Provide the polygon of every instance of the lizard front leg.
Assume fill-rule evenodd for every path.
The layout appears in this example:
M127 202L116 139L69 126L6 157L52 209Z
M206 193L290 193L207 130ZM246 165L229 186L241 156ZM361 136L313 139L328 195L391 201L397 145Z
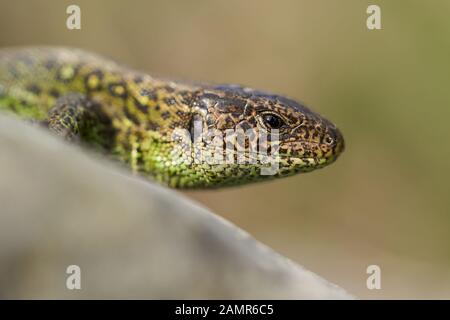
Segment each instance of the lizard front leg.
M84 95L79 93L70 93L59 98L53 107L49 110L47 119L43 123L54 133L68 141L77 142L81 142L96 146L106 148L111 138L111 127L107 117L103 116L101 112L101 108L99 104L91 100Z

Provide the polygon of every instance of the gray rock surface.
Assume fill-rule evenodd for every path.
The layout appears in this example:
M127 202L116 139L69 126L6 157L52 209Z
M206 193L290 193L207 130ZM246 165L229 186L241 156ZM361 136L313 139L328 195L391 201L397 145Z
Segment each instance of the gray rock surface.
M343 290L329 283L258 242L240 229L178 193L129 175L126 171L94 154L82 151L79 147L67 144L40 128L0 115L0 298L187 298L191 299L204 298L344 299L353 298ZM66 267L77 264L81 269L81 290L67 290L66 285Z

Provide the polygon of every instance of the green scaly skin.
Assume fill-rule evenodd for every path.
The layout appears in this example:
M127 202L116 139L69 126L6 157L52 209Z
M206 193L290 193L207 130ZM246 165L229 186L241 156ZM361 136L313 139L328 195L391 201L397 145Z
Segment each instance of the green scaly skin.
M43 124L52 131L68 140L77 140L129 165L132 170L172 187L187 188L211 188L235 185L287 176L320 168L332 163L344 149L343 137L335 125L301 104L284 97L234 85L217 86L182 83L154 78L147 74L130 69L97 55L76 49L44 47L0 49L0 110L13 113L22 118ZM245 154L245 160L254 159L253 163L239 163L235 161L219 164L199 160L199 152L207 154L213 144L206 139L185 139L176 132L193 132L195 120L199 120L204 130L212 129L225 135L229 130L256 128L257 132L271 133L275 128L280 132L279 153L279 169L274 175L261 175L260 169L266 164L252 153ZM225 157L225 149L221 148L217 152ZM251 143L252 137L245 141L245 148ZM231 158L236 160L237 155L232 153Z

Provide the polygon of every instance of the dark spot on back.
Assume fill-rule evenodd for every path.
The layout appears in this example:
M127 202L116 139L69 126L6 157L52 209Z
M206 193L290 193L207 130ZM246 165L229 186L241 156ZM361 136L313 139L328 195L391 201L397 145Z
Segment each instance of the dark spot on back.
M55 88L51 88L53 89L50 89L49 93L52 97L57 98L60 96L60 92Z
M142 89L140 93L143 96L147 96L149 99L154 101L157 100L157 94L153 91L155 90L147 89Z
M34 94L39 95L42 91L42 90L38 85L34 84L30 84L26 86L26 90Z

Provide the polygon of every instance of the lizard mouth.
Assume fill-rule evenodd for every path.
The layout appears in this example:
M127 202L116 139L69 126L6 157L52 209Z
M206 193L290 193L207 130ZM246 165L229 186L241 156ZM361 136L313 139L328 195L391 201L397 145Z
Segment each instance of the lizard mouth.
M286 144L286 147L289 152L288 156L306 161L320 164L324 163L328 164L334 162L345 149L345 144L343 136L337 128L333 126L334 127L328 127L323 135L316 138L318 140L311 141L311 139L300 139Z
M344 141L341 134L334 136L336 137L332 143L323 143L300 140L287 146L293 148L287 153L279 153L279 158L282 165L287 167L291 167L296 171L306 171L324 167L336 161L345 148Z

